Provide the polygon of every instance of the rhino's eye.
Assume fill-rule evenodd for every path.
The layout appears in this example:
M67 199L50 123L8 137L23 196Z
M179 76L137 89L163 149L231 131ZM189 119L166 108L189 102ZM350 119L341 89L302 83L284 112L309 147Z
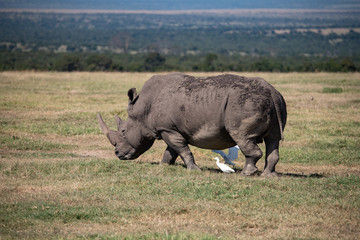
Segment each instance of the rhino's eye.
M123 129L121 131L121 135L124 136L126 131L127 130Z

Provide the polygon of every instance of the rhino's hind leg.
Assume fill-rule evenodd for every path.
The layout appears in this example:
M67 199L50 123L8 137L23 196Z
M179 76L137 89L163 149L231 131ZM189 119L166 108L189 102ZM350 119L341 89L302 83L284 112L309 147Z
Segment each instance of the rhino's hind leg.
M168 146L165 151L162 159L161 164L166 164L171 165L175 164L175 162L177 158L179 155L175 150Z
M275 171L275 167L277 163L279 160L279 141L277 140L265 139L266 149L266 155L264 171L262 174L262 176L277 176L277 174Z
M245 165L241 173L241 174L246 175L252 175L257 172L258 169L257 169L256 165L257 161L261 158L263 154L261 150L255 142L250 140L244 140L237 142L237 143L240 149L245 156L246 158Z

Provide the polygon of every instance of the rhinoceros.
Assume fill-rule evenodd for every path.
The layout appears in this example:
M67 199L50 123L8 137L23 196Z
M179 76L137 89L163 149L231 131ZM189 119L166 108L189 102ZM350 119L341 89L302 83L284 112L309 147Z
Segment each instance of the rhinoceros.
M266 149L266 155L263 176L276 176L275 166L279 159L279 143L283 138L283 133L287 117L286 104L282 95L271 85L262 78L253 77L249 78L230 74L208 77L195 77L180 73L173 73L165 75L155 75L145 82L139 95L134 87L128 91L128 120L122 120L116 115L117 131L109 129L99 113L98 118L102 130L114 147L116 156L122 160L131 160L137 158L151 147L156 139L162 139L167 145L161 164L174 164L179 154L188 169L200 169L195 163L193 155L188 145L192 145L200 148L216 150L224 149L238 145L245 158L245 165L241 173L245 175L251 175L257 172L256 162L264 155L257 144L265 141Z

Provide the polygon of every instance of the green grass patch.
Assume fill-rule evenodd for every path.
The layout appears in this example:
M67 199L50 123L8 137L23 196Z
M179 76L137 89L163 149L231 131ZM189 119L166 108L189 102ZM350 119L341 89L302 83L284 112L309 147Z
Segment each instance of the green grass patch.
M280 150L281 160L279 161L286 163L297 163L313 165L342 165L353 166L360 163L360 155L358 150L353 149L349 150L345 149L329 148L331 147L315 149L310 147L289 147L285 149Z
M66 144L56 143L45 141L44 140L32 139L13 135L13 136L4 135L0 135L0 142L3 148L7 148L13 150L17 150L30 151L28 150L37 151L47 151L65 149L70 149L73 147L71 146Z
M25 121L14 119L3 119L0 123L4 130L14 130L20 132L24 132L26 131L32 133L45 135L46 134L53 134L65 136L71 136L91 134L96 134L100 132L99 127L97 121L96 113L80 112L82 113L67 113L59 116L37 117L34 118L29 121Z
M0 74L1 95L0 102L0 178L2 183L0 189L0 238L10 239L224 239L355 239L360 233L358 226L360 203L359 154L360 122L357 115L359 107L360 74L320 73L307 74L245 73L240 75L264 77L280 89L287 101L288 119L285 131L285 141L280 144L280 160L276 168L283 174L279 178L245 177L239 174L244 165L244 155L236 163L236 174L224 174L219 171L212 159L214 155L208 150L191 147L197 163L203 172L188 172L179 158L174 166L159 165L165 146L162 142L156 141L153 147L138 159L133 161L119 161L113 154L113 148L99 129L96 113L100 112L111 128L115 128L114 114L126 120L127 90L132 87L137 87L139 93L143 84L153 73L55 73L5 72ZM257 165L261 172L264 162L264 156ZM334 89L342 89L342 94L331 94ZM210 73L194 73L199 76L208 76Z
M2 164L0 170L6 179L23 179L32 187L27 191L13 183L2 189L3 196L0 200L0 221L6 235L15 237L24 230L31 232L35 237L52 235L52 232L41 235L35 231L36 226L75 226L80 223L99 226L121 226L133 221L137 223L135 229L120 233L115 237L152 237L157 236L161 239L169 234L175 238L190 237L207 237L233 238L230 231L225 235L229 225L222 222L231 222L239 226L239 230L244 231L254 228L265 232L284 220L301 223L302 227L306 227L310 233L319 236L318 229L311 224L316 221L321 228L330 221L335 225L342 224L342 217L346 217L350 221L358 221L359 217L356 211L360 207L359 192L360 177L355 175L320 177L304 176L299 178L283 177L272 179L253 177L244 178L237 174L228 175L208 171L202 172L190 172L178 166L168 167L145 163L94 160L90 161L78 160L71 162L57 162L52 164L18 163ZM170 225L158 222L162 219L169 222L179 219L190 225L183 225L183 231L174 231ZM148 233L142 233L135 230L148 225L152 230ZM94 234L83 232L86 236L109 236L101 232ZM161 233L150 226L163 225ZM24 172L36 170L36 178ZM300 220L299 214L306 214L306 219ZM253 224L258 218L262 219L261 224ZM197 223L190 223L192 218L199 219ZM197 232L199 228L203 229L201 234ZM238 230L232 234L241 234ZM322 223L324 216L328 219ZM46 182L38 181L47 178ZM21 198L18 193L22 192Z
M79 155L74 153L62 152L50 151L52 152L41 152L35 151L37 152L28 151L24 151L26 152L12 152L1 154L0 155L1 156L5 158L20 159L35 159L33 158L40 159L67 159L79 158L83 157Z
M333 88L325 87L322 92L325 93L342 93L343 91L343 89L339 87Z

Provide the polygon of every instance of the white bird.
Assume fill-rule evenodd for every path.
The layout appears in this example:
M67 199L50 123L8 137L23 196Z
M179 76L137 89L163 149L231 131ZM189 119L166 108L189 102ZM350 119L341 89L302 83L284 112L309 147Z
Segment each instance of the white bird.
M213 150L211 151L217 153L221 155L225 161L225 163L230 165L234 165L236 164L231 161L238 159L238 155L239 147L238 146L234 146L234 147L229 148L229 153L227 154L220 150Z
M224 164L219 162L221 160L217 157L213 158L216 160L216 163L219 168L224 172L227 173L232 173L236 171L234 170L228 166Z

